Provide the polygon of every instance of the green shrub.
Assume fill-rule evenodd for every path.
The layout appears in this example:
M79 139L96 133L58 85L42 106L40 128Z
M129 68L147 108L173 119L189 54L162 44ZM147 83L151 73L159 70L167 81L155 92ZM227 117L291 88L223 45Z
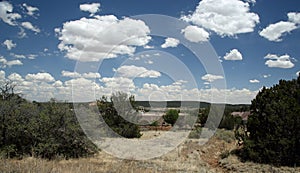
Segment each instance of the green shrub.
M87 138L81 129L74 114L66 103L58 103L53 100L46 103L29 102L12 92L13 90L9 83L5 83L4 88L1 88L0 99L0 151L1 157L9 158L12 157L35 156L50 159L57 157L62 157L66 158L87 156L88 155L97 152L96 148ZM11 87L11 91L6 89Z
M268 89L264 87L252 102L251 107L251 114L248 120L247 127L249 133L244 142L244 146L242 150L241 155L244 160L250 160L262 163L270 163L276 165L290 165L288 166L300 165L300 91L300 75L298 78L290 81L280 80L280 83Z
M179 116L179 114L178 110L172 109L171 109L167 111L165 115L163 115L163 117L164 121L172 125L173 126L177 120Z
M197 128L192 130L189 134L188 138L195 139L199 139L201 134L202 128L201 127L197 127Z
M229 158L230 152L227 150L223 151L220 155L220 158L223 159L227 158L228 156Z
M57 156L67 158L76 158L86 156L95 153L97 150L95 146L89 141L80 127L79 123L78 123L74 112L70 110L70 109L66 103L58 103L53 100L49 102L41 104L40 108L40 115L36 123L38 124L37 128L34 132L36 135L35 143L37 143L33 148L34 153L38 156L51 159Z
M228 113L224 115L220 123L219 128L223 128L229 130L233 130L234 128L235 122L235 118L229 113Z
M151 123L150 126L158 126L158 121L155 121Z
M231 143L231 142L235 141L235 137L234 132L230 130L218 129L215 134L215 137L220 140L226 141L227 143Z
M128 95L120 92L113 95L110 102L109 101L108 102L106 97L102 97L97 103L99 109L100 115L108 126L111 129L116 133L126 138L137 138L141 137L142 134L140 132L139 126L133 123L132 122L136 121L136 111L127 110L129 105L125 105L126 103L135 104L135 102L134 97L128 97ZM120 110L125 111L121 113L122 115L126 115L126 118L130 118L131 122L125 120L116 109L116 107Z

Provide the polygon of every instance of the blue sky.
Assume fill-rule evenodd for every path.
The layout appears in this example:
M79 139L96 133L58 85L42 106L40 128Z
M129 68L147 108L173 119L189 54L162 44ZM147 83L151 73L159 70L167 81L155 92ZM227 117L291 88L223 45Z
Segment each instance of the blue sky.
M262 86L270 87L281 79L290 79L298 77L296 73L300 70L299 60L300 52L300 15L299 11L300 1L294 0L286 2L279 0L266 1L260 0L191 0L187 1L177 0L162 0L143 1L139 0L117 1L104 0L98 1L73 1L69 0L61 1L16 1L0 1L0 80L13 80L17 85L17 91L29 100L46 101L52 98L71 101L92 101L103 95L109 95L113 92L121 90L136 95L137 100L197 100L215 102L240 103L250 103ZM133 16L151 14L170 16L180 24L177 35L170 37L176 28L164 27L163 17L157 19L158 23L156 27L166 32L166 36L158 36L154 34L153 27L149 22ZM203 52L203 57L197 57L190 48L189 45ZM202 60L209 60L212 67L207 67L207 63L203 64ZM226 102L222 99L226 94ZM206 69L217 68L210 71Z

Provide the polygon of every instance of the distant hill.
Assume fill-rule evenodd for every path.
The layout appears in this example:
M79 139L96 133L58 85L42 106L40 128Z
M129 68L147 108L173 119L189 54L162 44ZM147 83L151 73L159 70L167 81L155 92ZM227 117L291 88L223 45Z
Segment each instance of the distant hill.
M211 103L206 102L190 101L153 101L136 101L136 103L138 106L149 107L163 107L172 108L187 107L191 107L195 108L196 107L203 108L207 108L209 107ZM250 107L250 104L226 104L226 108L233 109L239 109L245 107L247 108Z
M155 107L160 108L158 107L177 108L183 107L188 108L209 108L209 107L211 103L206 102L192 101L136 101L136 105L138 106L142 106L146 108ZM250 109L250 104L226 104L225 103L226 109L235 110L245 109L245 108L247 109L242 111L245 111ZM68 104L70 108L73 108L73 103L71 102L59 102L58 100L58 104L60 103L64 104ZM75 104L80 104L87 105L92 102L78 102ZM44 104L48 102L35 102L34 100L34 103L39 104Z

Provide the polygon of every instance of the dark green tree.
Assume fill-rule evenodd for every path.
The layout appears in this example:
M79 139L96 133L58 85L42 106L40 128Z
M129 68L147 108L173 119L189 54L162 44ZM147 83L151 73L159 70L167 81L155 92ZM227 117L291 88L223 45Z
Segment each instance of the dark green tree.
M204 126L208 118L208 113L209 115L210 106L209 108L199 109L198 119L198 123L200 123L202 127Z
M13 91L14 86L7 82L0 86L1 93L0 102L0 153L1 157L13 157L34 156L51 159L57 157L63 157L65 158L86 156L97 152L96 147L90 142L81 129L78 123L74 112L70 109L68 104L64 103L59 103L54 100L46 103L38 103L36 102L32 103L24 99Z
M228 105L226 105L224 111L222 111L222 105L210 105L206 108L199 109L198 120L197 122L201 124L202 128L205 125L212 128L212 129L216 128L217 125L219 129L220 128L224 128L228 130L232 130L237 126L242 124L242 120L241 117L235 117L230 113L237 111L243 111L247 110L249 106L244 106L240 108L240 106ZM209 116L211 116L210 118L209 120ZM222 115L222 119L220 119L221 117Z
M51 159L57 156L61 156L67 158L76 158L86 156L94 153L97 151L95 146L91 143L85 135L76 119L75 113L70 109L68 104L66 103L57 102L55 99L51 99L49 102L41 104L40 108L40 113L38 118L35 123L37 123L34 134L36 134L35 139L35 144L33 148L35 154L42 157Z
M107 98L103 96L99 101L98 99L97 103L101 118L104 118L103 119L109 128L113 130L117 134L127 138L137 138L141 137L139 126L135 124L139 121L138 120L137 113L133 107L135 105L135 101L133 96L127 97L129 96L125 93L120 92L113 94L109 102Z
M247 128L249 133L244 142L244 146L241 155L243 159L250 159L250 160L262 163L270 163L276 165L288 165L292 166L296 165L300 165L300 91L300 76L299 78L290 81L280 80L278 84L270 88L263 88L252 102L251 107L251 114L248 120Z
M178 110L174 109L171 109L167 111L165 115L163 115L163 117L164 121L172 125L173 126L177 120L179 116L179 114Z
M234 117L229 113L225 113L220 123L219 128L223 128L229 130L233 130L235 125L235 117Z
M12 157L21 155L29 150L32 143L32 139L31 128L28 124L32 118L34 120L37 112L37 109L32 105L24 99L19 96L19 95L14 93L15 84L10 81L2 81L0 88L1 91L0 96L0 135L1 133L0 140L0 151L2 156L7 157Z

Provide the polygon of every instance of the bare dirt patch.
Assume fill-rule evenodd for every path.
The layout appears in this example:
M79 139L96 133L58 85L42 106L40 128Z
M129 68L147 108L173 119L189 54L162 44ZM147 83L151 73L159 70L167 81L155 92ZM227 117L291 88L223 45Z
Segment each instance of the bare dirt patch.
M210 173L229 172L274 172L278 173L285 172L300 172L300 167L296 168L282 167L278 168L268 165L258 164L250 162L242 163L236 156L230 155L222 159L221 159L220 155L226 151L230 151L236 148L235 141L233 140L229 140L228 133L234 133L220 130L211 139L202 145L203 139L187 139L181 144L170 152L160 157L143 161L138 161L131 159L119 159L102 151L93 157L67 160L57 160L51 161L29 157L21 160L11 159L4 159L0 160L0 172L19 173L27 172L52 173L81 173L83 172L98 173L106 172L111 173L123 172L121 173L143 172L147 173L158 172L168 173L173 172L206 172ZM166 131L144 131L141 140L151 139L163 134Z

